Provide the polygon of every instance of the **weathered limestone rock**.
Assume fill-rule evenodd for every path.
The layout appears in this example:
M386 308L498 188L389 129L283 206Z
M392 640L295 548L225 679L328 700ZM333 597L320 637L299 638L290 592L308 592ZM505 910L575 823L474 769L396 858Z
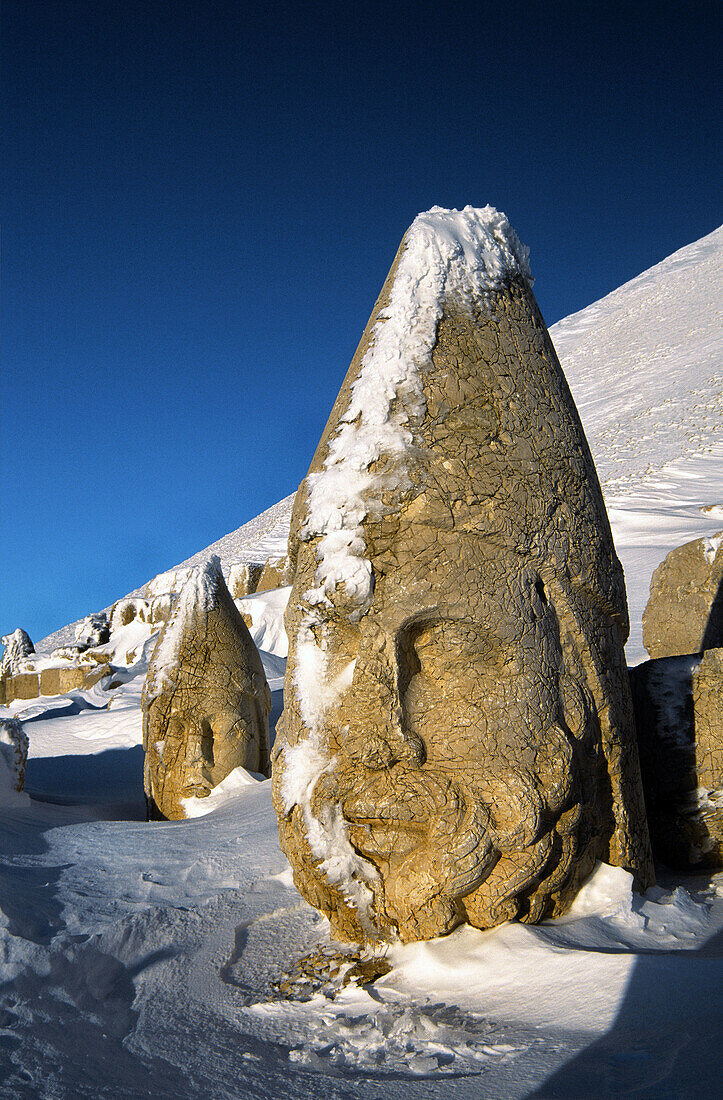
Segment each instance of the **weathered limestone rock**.
M101 646L108 642L110 635L110 626L106 612L102 611L87 616L76 628L75 635L75 643L81 650L97 646Z
M248 631L226 588L218 557L212 557L207 564L191 573L161 634L149 666L143 694L145 766L145 788L152 815L175 819L186 817L182 800L191 796L204 797L237 766L269 775L269 741L268 720L271 698L261 659Z
M264 569L264 563L244 562L232 565L229 571L228 586L233 599L240 599L256 592Z
M723 646L723 530L711 538L700 538L672 550L655 571L651 580L650 597L643 615L643 641L646 649L652 658L697 653L707 649Z
M157 575L145 585L144 596L148 599L169 594L179 594L193 569L188 567L168 571Z
M289 545L294 578L286 619L289 648L283 717L274 752L274 797L281 840L302 895L329 916L334 936L350 940L396 935L407 941L437 936L465 920L482 929L515 917L530 922L563 912L597 859L628 868L641 888L653 880L623 645L629 629L624 585L590 452L572 398L530 288L526 254L503 214L468 209L421 214L407 232L359 345L294 508Z
M630 670L639 743L641 767L652 843L655 854L671 867L688 870L723 867L723 660L723 648L706 650L702 655L674 656L651 660Z
M106 661L97 663L84 662L76 665L54 666L42 668L39 673L39 694L49 696L65 694L75 689L89 689L110 673L109 663Z
M23 658L35 653L35 648L27 632L18 627L13 633L3 636L0 640L5 648L0 663L0 676L14 673L21 670Z
M111 633L131 623L136 619L144 623L149 623L152 619L151 606L147 600L139 597L126 597L116 602L111 609L110 622L110 629Z
M168 622L171 615L174 599L174 595L169 593L153 597L150 602L150 623L154 625Z
M29 671L25 672L18 672L6 678L6 700L8 703L16 699L26 700L35 698L40 694L39 679L39 674L34 671Z
M15 718L0 720L0 801L6 792L21 792L24 788L25 770L29 745L27 736L19 719Z
M257 592L269 591L290 584L292 579L292 572L288 556L276 558L269 558L264 566L256 588Z

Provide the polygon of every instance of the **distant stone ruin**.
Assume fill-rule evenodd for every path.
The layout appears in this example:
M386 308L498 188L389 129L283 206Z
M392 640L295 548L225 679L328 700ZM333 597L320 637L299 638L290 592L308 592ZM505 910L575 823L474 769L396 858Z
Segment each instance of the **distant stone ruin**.
M646 649L652 658L699 653L704 650L723 646L723 530L713 536L697 539L672 550L654 572L651 582L650 597L643 615L643 641Z
M83 642L56 651L49 657L37 654L29 637L24 630L19 629L1 639L5 648L0 666L0 704L7 705L15 700L31 700L41 695L50 696L63 694L76 689L88 689L108 674L107 656L94 655ZM80 625L78 633L96 630L88 625L94 619L99 627L98 616L90 616Z
M186 816L183 799L206 796L239 765L253 772L269 775L269 717L271 698L261 659L250 635L226 587L218 557L213 556L206 565L191 572L174 605L171 617L161 634L153 654L143 692L143 737L145 753L145 788L151 816L177 820Z
M269 591L290 584L292 580L292 573L288 556L275 558L271 557L266 561L256 587L257 592Z
M628 632L625 589L594 467L575 406L530 288L527 254L503 215L490 208L430 212L419 216L405 236L358 347L294 507L289 545L294 581L285 621L290 646L282 723L274 752L274 797L281 842L302 895L330 918L333 937L355 941L398 935L404 942L434 937L465 921L484 929L513 918L532 922L564 912L598 859L629 869L642 889L653 877L623 646Z
M630 670L646 803L654 854L673 868L687 870L723 867L723 532L686 543L670 552L653 574L649 600L643 616L643 640L653 659Z
M255 592L264 569L264 563L258 562L242 562L233 564L229 570L228 583L229 591L234 599L241 599Z

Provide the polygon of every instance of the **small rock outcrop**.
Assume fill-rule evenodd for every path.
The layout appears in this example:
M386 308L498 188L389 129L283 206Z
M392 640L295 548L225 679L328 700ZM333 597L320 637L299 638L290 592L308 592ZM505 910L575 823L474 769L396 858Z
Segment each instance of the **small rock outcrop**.
M12 674L21 670L23 658L35 653L35 648L27 632L18 627L15 631L1 638L2 643L5 648L0 663L0 676Z
M171 592L165 594L153 597L150 601L150 623L156 625L167 622L170 618L175 597Z
M102 611L87 616L75 629L75 642L77 647L82 650L97 646L101 646L107 643L110 637L110 626L106 612Z
M27 736L20 721L16 718L0 720L0 802L4 793L15 792L20 792L24 790L25 770L29 745Z
M26 631L19 628L0 639L5 648L0 661L0 705L7 705L15 698L33 697L38 694L38 677L32 671L28 671L26 659L35 653L34 645ZM32 680L34 676L35 690L32 690ZM18 692L15 691L15 680L18 684Z
M110 631L113 633L137 620L143 623L150 623L152 619L151 605L148 600L138 597L125 597L114 604L111 610L110 619Z
M273 558L269 558L263 567L256 589L257 592L269 591L290 584L292 579L291 567L288 556Z
M228 583L229 591L234 599L240 599L252 594L256 591L264 569L264 562L242 562L233 564L229 569Z
M673 656L651 660L630 670L638 735L641 766L651 838L655 855L673 868L687 870L723 867L723 648L706 650L702 655Z
M269 775L269 739L268 720L271 698L261 659L250 635L226 587L218 558L213 556L206 565L193 571L184 585L151 659L142 699L145 758L145 785L151 816L176 819L185 817L184 798L206 796L237 766Z
M723 530L714 536L697 539L674 549L655 570L651 582L649 601L643 615L643 644L652 658L698 653L704 650L723 646Z
M397 936L406 941L436 937L464 921L483 929L514 918L531 922L564 912L597 859L627 868L643 888L653 876L623 645L628 631L626 596L596 473L575 406L533 296L526 253L503 214L491 209L423 213L407 232L359 345L295 504L288 543L294 582L285 618L289 645L282 730L274 749L273 788L281 841L301 894L330 918L333 937L355 941Z

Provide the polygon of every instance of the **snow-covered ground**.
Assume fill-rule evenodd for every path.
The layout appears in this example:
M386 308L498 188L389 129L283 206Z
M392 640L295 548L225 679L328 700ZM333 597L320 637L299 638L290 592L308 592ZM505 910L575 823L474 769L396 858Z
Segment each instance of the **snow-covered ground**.
M677 879L664 873L644 899L633 895L625 872L600 866L566 919L532 928L513 923L483 934L466 927L439 941L387 949L392 970L372 986L310 992L309 999L280 999L272 987L300 956L325 941L326 923L298 896L278 843L269 783L237 771L186 822L144 822L140 698L148 646L142 658L119 676L121 686L14 704L0 712L21 714L30 742L25 794L2 806L0 824L0 1096L25 1098L344 1097L696 1097L720 1092L721 1010L723 1006L723 876ZM643 658L640 619L653 569L673 545L723 528L722 403L715 303L720 301L722 229L687 248L552 330L596 459L627 581L633 632L628 652L631 663ZM224 566L283 553L290 512L291 497L176 568L187 568L218 552ZM280 619L287 593L282 590L243 600L274 693L273 720L280 714L285 645Z

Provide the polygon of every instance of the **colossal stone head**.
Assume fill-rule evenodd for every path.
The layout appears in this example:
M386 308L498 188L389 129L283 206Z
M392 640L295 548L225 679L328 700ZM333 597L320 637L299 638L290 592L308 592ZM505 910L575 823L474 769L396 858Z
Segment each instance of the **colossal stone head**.
M289 647L282 728L274 753L274 795L281 840L301 893L331 919L333 934L353 941L391 935L410 941L440 935L465 920L482 929L512 918L533 921L563 912L597 859L628 868L642 887L653 879L623 649L628 630L625 589L594 467L574 404L532 293L526 253L503 214L489 208L422 213L408 229L365 331L294 507L289 546L295 573L286 619Z
M143 694L145 766L144 781L152 815L173 819L186 817L182 800L191 796L206 797L236 766L269 775L269 741L268 720L271 698L261 659L247 628L226 587L218 557L212 557L206 565L192 572L180 593L168 623L164 626L151 660Z

